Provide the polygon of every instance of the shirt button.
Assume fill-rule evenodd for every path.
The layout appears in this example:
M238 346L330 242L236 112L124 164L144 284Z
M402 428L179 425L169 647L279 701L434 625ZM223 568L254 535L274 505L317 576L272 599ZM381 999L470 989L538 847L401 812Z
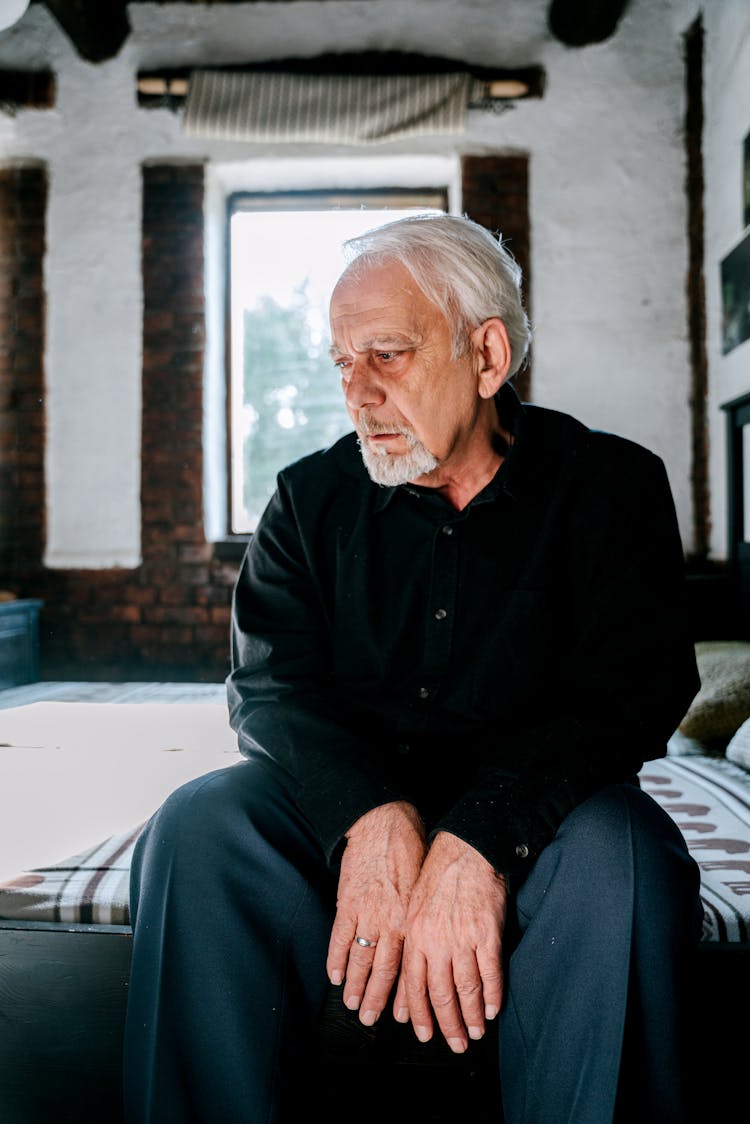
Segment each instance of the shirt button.
M430 693L429 689L425 687L421 687L418 691L418 695L420 699L426 699L429 697Z
M519 858L524 858L528 857L529 853L529 847L525 844L520 844L515 847L515 855Z
M450 525L444 525L441 529L443 534L450 536L453 532L453 527Z
M409 743L399 743L398 748L398 752L403 755L409 754L411 750L411 747Z
M447 616L447 610L441 608L435 611L434 616L436 620L444 620Z

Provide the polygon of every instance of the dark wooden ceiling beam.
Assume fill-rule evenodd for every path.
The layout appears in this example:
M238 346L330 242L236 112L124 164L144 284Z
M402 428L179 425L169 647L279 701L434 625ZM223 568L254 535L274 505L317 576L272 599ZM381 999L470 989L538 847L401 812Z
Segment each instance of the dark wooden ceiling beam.
M131 32L127 12L128 0L32 0L36 3L44 3L73 43L81 56L88 61L101 62L116 56ZM621 18L628 6L629 0L551 0L548 12L548 26L553 35L568 46L579 47L604 41L614 33Z
M581 47L605 41L614 33L620 20L628 6L629 0L552 0L548 12L548 26L557 39L570 47Z
M99 63L115 57L130 34L131 29L127 14L127 0L43 0L47 7L74 45L81 57L90 62Z

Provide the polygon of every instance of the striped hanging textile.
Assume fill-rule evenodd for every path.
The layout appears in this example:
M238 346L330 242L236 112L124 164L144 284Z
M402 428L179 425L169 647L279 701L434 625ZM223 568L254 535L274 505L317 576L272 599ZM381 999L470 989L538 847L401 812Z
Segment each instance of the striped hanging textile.
M466 73L449 73L379 76L297 74L285 72L232 72L217 70L198 70L191 74L183 119L184 132L195 137L256 142L308 142L370 144L411 136L461 133L464 129L467 104L481 94L482 84Z

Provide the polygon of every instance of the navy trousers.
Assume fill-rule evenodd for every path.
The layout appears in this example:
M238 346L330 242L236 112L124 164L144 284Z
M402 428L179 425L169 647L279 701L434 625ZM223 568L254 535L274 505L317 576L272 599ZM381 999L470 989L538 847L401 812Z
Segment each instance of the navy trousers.
M282 1124L313 1108L305 1098L309 1042L329 989L324 964L335 906L337 870L329 868L304 817L271 772L260 763L245 761L191 781L171 795L142 831L133 861L131 899L134 939L124 1050L125 1117L128 1124ZM511 887L507 936L506 994L499 1025L499 1069L505 1124L607 1124L637 1120L639 1124L684 1124L690 1117L683 1074L690 1009L686 972L700 930L699 872L672 820L634 784L606 787L569 815L521 885Z

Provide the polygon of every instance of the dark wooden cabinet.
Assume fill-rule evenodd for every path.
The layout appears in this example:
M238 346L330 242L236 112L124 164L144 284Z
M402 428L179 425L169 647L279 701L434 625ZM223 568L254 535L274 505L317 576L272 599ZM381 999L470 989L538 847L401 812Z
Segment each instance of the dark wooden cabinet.
M39 600L20 599L11 601L0 602L0 689L36 682L38 678L39 658L39 612L43 602Z

